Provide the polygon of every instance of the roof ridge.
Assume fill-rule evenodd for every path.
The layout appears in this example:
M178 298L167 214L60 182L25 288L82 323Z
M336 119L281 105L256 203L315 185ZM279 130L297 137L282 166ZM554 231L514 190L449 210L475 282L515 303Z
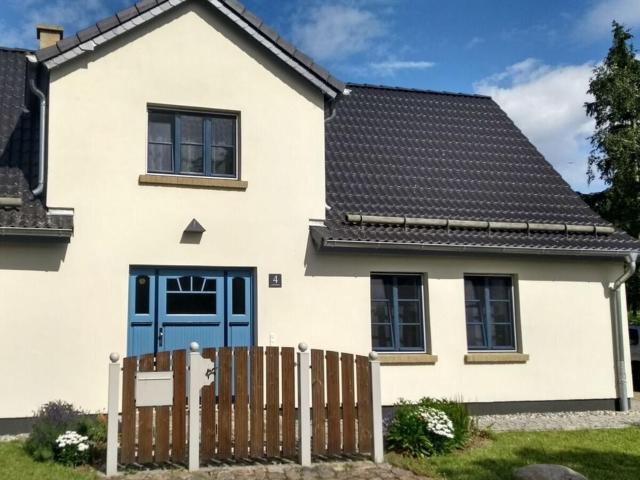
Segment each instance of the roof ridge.
M9 47L1 46L0 44L0 51L7 52L12 52L30 54L34 53L34 50L16 47Z
M346 87L364 88L395 91L401 91L413 93L417 93L432 94L453 96L477 98L490 99L493 97L485 95L460 92L443 91L397 86L380 85L364 83L358 83L348 82Z

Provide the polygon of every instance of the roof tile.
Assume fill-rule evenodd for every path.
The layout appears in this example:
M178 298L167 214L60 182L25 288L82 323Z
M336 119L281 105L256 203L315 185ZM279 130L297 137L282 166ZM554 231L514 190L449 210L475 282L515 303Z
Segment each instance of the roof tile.
M128 21L137 16L139 13L135 6L133 6L119 11L116 15L121 23L127 22Z
M120 22L117 16L115 15L114 15L112 16L104 19L100 21L96 24L99 30L103 33L107 31L112 29L120 24Z

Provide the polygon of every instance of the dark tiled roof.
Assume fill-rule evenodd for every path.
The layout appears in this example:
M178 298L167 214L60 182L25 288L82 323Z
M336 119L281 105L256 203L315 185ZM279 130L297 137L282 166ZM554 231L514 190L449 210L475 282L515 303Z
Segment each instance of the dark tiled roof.
M124 9L71 36L65 38L59 41L54 45L36 52L37 59L44 62L57 57L73 49L82 43L95 39L106 33L131 20L146 13L153 8L166 3L170 0L143 0L130 7ZM255 29L282 52L293 59L306 70L339 93L344 89L345 85L322 67L302 52L297 49L238 1L234 0L220 0L225 6L229 8Z
M347 213L386 216L491 221L556 223L605 226L609 224L590 209L542 156L490 97L361 85L348 85L351 94L338 100L335 117L326 125L326 189L328 206L326 228L315 229L314 234L322 239L424 245L615 251L640 250L640 243L621 231L610 235L518 232L351 224L344 219Z
M0 48L0 198L21 199L21 206L5 206L0 203L0 232L4 233L6 229L72 229L72 216L49 215L41 200L33 196L31 189L37 179L37 139L38 109L37 104L28 92L28 74L26 51Z

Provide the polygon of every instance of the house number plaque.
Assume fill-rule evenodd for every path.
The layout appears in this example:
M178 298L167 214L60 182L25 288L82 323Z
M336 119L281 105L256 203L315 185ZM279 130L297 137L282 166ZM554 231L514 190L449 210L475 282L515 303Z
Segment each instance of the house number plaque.
M269 288L281 288L282 286L282 274L278 273L271 273L273 274L269 274Z

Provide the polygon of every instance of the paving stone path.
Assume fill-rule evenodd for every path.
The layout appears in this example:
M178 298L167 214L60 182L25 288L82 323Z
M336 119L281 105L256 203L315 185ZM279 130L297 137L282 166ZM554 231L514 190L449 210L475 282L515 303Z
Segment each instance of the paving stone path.
M307 468L292 464L285 465L218 467L191 473L181 470L140 472L122 477L126 480L243 480L354 480L429 480L424 477L417 476L410 472L384 464L377 465L368 461L358 461L356 462L322 463Z
M530 431L563 430L598 429L621 428L632 426L640 426L640 411L634 410L627 412L601 411L547 413L481 416L476 417L480 428L489 428L496 432L511 431Z

